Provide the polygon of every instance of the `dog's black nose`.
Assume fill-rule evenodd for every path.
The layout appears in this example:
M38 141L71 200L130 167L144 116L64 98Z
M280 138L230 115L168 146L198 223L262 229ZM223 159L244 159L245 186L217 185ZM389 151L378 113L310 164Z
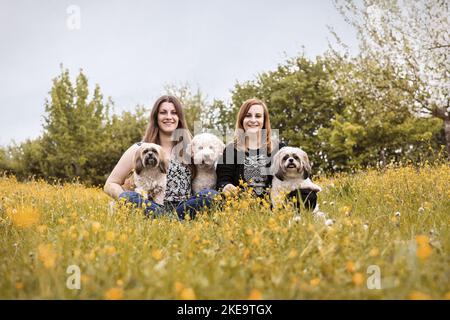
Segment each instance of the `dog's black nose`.
M292 163L294 162L294 159L293 158L289 158L289 162Z

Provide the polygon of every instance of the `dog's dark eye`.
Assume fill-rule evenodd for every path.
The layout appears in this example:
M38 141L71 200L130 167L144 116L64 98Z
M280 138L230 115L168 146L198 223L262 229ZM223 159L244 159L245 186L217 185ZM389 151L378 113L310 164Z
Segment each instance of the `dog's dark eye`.
M151 150L147 149L142 152L145 154L149 152Z
M299 157L297 155L293 155L293 157L295 160L299 160Z
M285 161L290 157L287 155L283 157L283 161Z
M198 149L201 150L203 149L203 146L199 146Z

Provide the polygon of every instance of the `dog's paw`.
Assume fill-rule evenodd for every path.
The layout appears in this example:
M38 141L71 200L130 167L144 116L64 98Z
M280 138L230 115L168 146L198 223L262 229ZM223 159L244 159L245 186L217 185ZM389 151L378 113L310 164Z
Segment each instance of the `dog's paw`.
M303 181L300 187L302 189L306 189L311 190L317 192L323 191L322 190L322 188L318 185L314 183L309 179L305 179L307 180Z

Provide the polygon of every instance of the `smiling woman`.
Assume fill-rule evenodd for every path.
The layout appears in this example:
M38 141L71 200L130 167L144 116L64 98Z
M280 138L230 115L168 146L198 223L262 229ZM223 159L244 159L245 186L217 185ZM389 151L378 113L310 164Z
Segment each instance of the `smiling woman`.
M259 197L264 197L272 186L273 176L270 169L274 157L280 149L284 147L284 144L272 138L272 132L268 108L264 102L256 98L252 98L244 102L241 106L237 116L234 142L226 146L224 151L222 160L217 166L217 185L218 189L226 193L231 192L235 192L241 181L251 187L255 195ZM298 189L306 207L313 210L316 206L317 198L316 191L308 189Z
M150 121L142 142L134 144L124 153L105 183L104 190L107 194L116 199L123 199L145 209L146 216L152 213L159 214L176 210L179 218L184 219L185 213L189 213L192 219L200 208L211 205L213 196L218 192L211 190L205 190L192 196L191 182L195 174L195 167L191 162L190 156L186 151L191 141L192 136L186 123L182 105L175 96L161 96L155 103L150 114ZM145 145L153 145L159 145L162 153L155 155L155 161L146 161L142 154L145 150ZM140 193L135 191L142 191L132 180L150 179L145 184L150 189ZM155 201L152 196L157 191L162 194L163 201ZM151 190L153 186L159 190ZM137 166L141 170L136 170ZM158 199L162 195L158 194Z

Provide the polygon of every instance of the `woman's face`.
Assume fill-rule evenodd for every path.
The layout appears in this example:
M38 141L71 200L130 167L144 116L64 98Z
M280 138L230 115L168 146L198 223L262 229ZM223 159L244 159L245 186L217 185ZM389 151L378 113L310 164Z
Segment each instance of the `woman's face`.
M263 128L264 122L264 109L262 105L252 105L245 116L243 122L243 126L244 130L246 133L255 134L260 133L261 129Z
M179 120L175 107L172 102L163 102L159 107L157 120L158 118L158 126L162 132L168 134L172 134L178 126Z

